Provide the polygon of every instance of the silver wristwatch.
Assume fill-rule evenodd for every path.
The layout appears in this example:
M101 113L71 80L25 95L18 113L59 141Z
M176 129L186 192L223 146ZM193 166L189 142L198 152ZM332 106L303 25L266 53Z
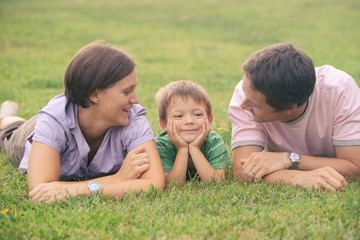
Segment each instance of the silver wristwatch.
M290 169L298 169L298 166L300 162L301 158L299 154L295 152L290 152L289 151L288 156L292 163L292 167L291 165Z

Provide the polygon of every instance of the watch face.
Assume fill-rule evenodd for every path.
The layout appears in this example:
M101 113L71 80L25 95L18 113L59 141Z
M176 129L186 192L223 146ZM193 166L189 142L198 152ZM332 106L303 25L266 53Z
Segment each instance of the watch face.
M89 182L88 187L91 192L95 192L99 190L100 188L99 184L96 182Z
M294 152L291 152L289 156L290 157L292 161L299 161L300 159L300 155Z
M292 167L291 165L290 169L298 169L298 165L300 164L300 160L301 158L299 154L294 152L290 152L289 155L288 155L292 163Z

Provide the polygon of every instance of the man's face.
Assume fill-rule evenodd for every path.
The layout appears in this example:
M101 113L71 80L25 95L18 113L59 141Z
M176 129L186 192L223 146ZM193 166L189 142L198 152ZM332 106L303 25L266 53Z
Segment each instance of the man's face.
M255 121L260 123L264 122L279 121L283 122L287 121L288 115L284 112L286 111L276 112L274 108L270 106L266 103L266 97L260 92L253 89L250 84L250 82L245 73L242 86L245 96L245 98L241 105L241 108L250 112L251 112Z

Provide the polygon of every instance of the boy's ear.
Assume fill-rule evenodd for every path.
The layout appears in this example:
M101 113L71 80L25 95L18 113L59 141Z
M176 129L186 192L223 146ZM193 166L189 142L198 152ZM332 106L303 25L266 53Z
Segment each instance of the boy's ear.
M212 112L209 118L209 121L211 125L213 119L213 115Z
M162 130L166 132L167 130L167 124L164 120L160 119L159 118L159 122L161 126Z

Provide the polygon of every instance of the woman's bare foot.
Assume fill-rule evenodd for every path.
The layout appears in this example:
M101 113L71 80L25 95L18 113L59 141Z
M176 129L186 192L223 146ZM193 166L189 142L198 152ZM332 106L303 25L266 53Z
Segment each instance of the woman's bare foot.
M0 112L0 116L17 116L18 108L18 104L15 102L9 100L5 100L1 105Z

